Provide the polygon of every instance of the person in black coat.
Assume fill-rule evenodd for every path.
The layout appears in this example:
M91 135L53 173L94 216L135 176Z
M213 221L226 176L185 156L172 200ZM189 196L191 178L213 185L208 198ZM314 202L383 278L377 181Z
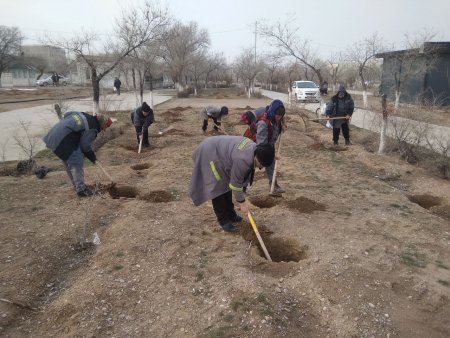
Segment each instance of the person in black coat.
M150 147L148 129L154 121L154 112L145 101L143 104L131 113L131 119L133 124L135 128L138 144L139 144L142 137L143 141L143 147Z
M120 95L120 91L121 83L120 79L117 76L114 81L114 87L117 94L118 95Z
M326 114L327 117L343 117L343 119L336 119L331 122L333 129L333 141L334 145L338 145L339 138L341 128L345 141L345 145L351 145L349 126L349 122L351 119L354 109L354 102L350 94L348 93L343 85L340 85L337 94L333 96L329 102L327 103Z

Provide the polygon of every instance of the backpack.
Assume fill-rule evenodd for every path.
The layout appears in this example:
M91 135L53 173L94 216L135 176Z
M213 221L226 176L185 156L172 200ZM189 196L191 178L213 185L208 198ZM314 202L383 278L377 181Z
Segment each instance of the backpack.
M263 113L257 118L255 118L245 131L243 136L244 136L250 139L255 142L256 142L257 130L256 124L260 121L264 121L266 124L268 128L268 139L270 140L272 137L273 132L272 125L269 119L268 120L265 113Z

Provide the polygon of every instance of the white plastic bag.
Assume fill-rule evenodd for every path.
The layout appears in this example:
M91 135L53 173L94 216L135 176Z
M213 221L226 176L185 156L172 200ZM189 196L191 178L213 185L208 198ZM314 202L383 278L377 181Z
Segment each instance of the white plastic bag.
M332 125L329 120L328 122L327 120L326 127L326 128L330 128L330 129L334 127Z
M93 241L92 241L94 245L98 245L102 243L101 242L99 237L97 233L98 232L94 232L93 237Z
M326 114L327 103L326 105L326 103L322 105L320 110L320 114L323 116L327 115Z

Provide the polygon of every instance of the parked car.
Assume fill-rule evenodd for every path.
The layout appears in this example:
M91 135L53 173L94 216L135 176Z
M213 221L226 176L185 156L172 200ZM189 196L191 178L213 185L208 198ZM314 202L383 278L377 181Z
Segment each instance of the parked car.
M35 82L38 87L39 86L46 86L53 85L52 75L47 75L49 76L43 77ZM59 81L58 84L61 85L66 86L70 81L68 78L62 75L58 74Z
M292 85L292 93L297 101L302 101L319 102L320 100L320 90L318 85L311 81L294 81Z

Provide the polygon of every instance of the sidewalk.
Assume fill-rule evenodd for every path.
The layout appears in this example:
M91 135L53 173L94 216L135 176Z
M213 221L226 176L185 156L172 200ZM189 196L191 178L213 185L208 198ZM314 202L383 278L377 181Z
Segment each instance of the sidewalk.
M0 113L0 124L2 127L2 133L0 133L0 161L22 160L28 157L17 144L15 138L20 138L23 142L27 142L25 130L21 125L25 125L32 142L34 142L34 153L46 148L41 139L47 132L58 120L57 116L52 105L47 104L28 108L19 109L7 112ZM124 110L132 110L139 104L139 100L134 93L123 93L119 96L114 94L107 95L105 100L100 102L100 106L104 105L109 111ZM67 101L68 111L72 110L76 111L93 112L93 107L92 98ZM161 95L154 92L153 99L154 106L171 99L171 95ZM144 97L144 101L151 99L148 93Z

